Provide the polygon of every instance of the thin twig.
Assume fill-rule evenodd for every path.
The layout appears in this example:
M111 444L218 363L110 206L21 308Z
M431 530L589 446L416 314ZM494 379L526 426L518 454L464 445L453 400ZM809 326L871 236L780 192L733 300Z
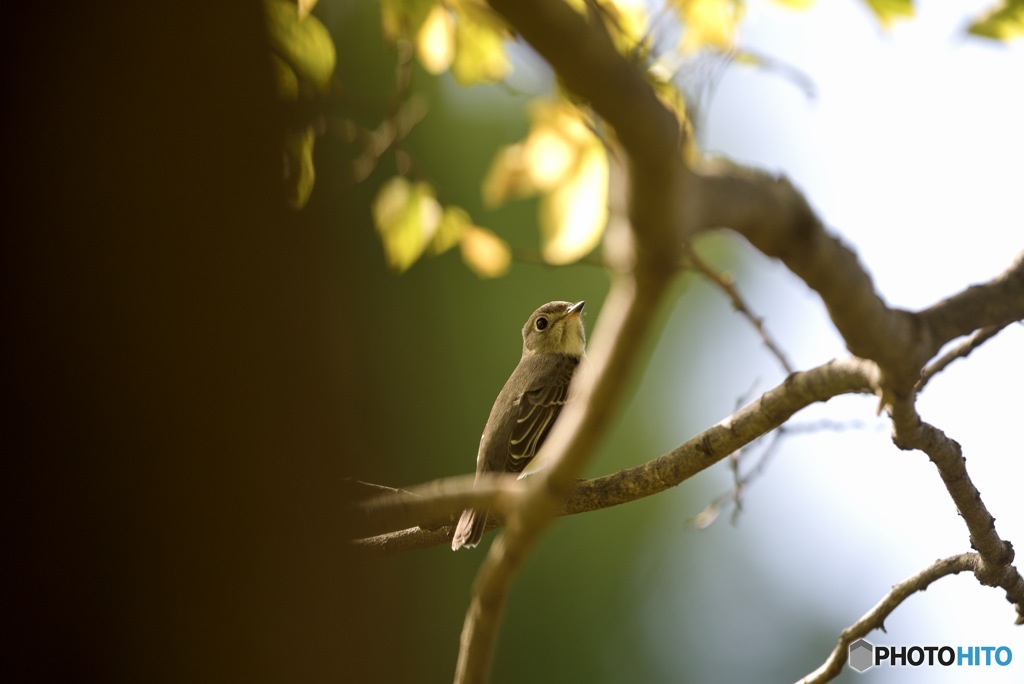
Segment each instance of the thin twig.
M427 108L425 100L418 96L413 96L396 107L392 115L381 122L375 130L364 132L364 150L352 163L352 181L357 184L366 180L378 166L388 150L393 148L399 152L400 145L418 123L426 116Z
M687 262L724 293L729 299L734 309L746 318L757 332L765 346L788 374L794 372L794 368L780 348L768 333L763 324L763 319L754 314L738 291L732 278L728 275L717 270L701 258L697 252L692 247L686 246L686 258Z
M965 358L988 340L996 335L1009 324L1008 322L979 329L968 338L934 361L923 370L914 390L919 393L934 376L958 359Z
M350 534L363 536L390 530L400 530L416 525L430 529L435 529L451 522L453 516L466 508L488 508L501 516L511 508L524 489L524 484L511 475L488 475L465 475L437 480L402 491L390 492L357 502L353 509L353 524Z
M847 660L850 645L875 629L884 629L884 621L901 603L914 593L925 590L934 582L944 577L966 571L975 571L981 559L977 553L966 553L937 561L928 567L893 587L875 606L850 626L843 630L834 649L822 665L799 681L798 684L818 684L832 680L840 674L843 665Z
M760 477L767 468L768 463L781 444L783 439L790 435L830 431L863 430L867 424L858 420L840 422L824 419L810 423L781 425L770 434L772 438L770 442L762 451L754 466L743 475L739 470L739 465L755 442L742 448L730 457L730 467L733 473L733 487L717 496L708 503L703 510L692 519L692 523L695 528L701 530L708 528L719 518L726 503L732 501L735 505L730 521L735 525L742 510L742 494L754 480Z

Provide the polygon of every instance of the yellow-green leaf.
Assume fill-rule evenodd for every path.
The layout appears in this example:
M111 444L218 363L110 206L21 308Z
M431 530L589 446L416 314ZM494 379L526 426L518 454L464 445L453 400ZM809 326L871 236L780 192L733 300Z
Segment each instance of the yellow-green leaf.
M300 19L295 4L282 0L267 0L265 6L269 37L274 54L288 64L299 81L307 82L321 92L326 91L335 67L336 55L333 42L328 31L316 17L310 15Z
M417 54L421 63L428 72L435 75L441 74L449 69L453 61L455 53L455 21L450 11L445 7L439 4L434 6L418 33L416 41Z
M431 253L436 255L444 252L458 244L467 228L472 227L472 222L468 213L458 206L448 206L444 210L436 231L431 242L430 249Z
M978 36L1006 42L1024 36L1024 0L1003 0L999 5L993 8L969 27L968 32Z
M914 16L915 10L913 0L865 0L871 11L875 14L882 26L888 28L897 20L910 18Z
M420 30L433 8L437 4L437 0L380 0L383 33L387 39L394 41L401 38L411 40Z
M289 129L285 133L284 143L286 200L292 208L298 210L303 208L307 202L314 186L315 174L313 159L313 152L316 135L313 126L307 126L300 130Z
M507 243L492 232L483 228L469 225L464 230L459 244L463 260L478 276L485 278L495 278L504 275L509 269L511 262L511 251Z
M456 19L455 41L456 49L451 68L453 77L462 85L497 82L506 77L510 70L510 63L505 51L504 37L497 24L489 19L482 9L476 7L471 3L462 3Z
M574 173L570 179L542 198L540 209L541 247L543 259L553 264L567 264L578 260L594 249L600 240L606 226L608 214L608 192L609 170L607 153L597 139L583 149Z
M309 15L317 3L317 0L297 0L298 15L300 19L302 19Z
M441 208L434 196L433 190L428 184L421 182L413 184L403 177L395 177L386 182L374 200L371 210L376 229L381 237L388 266L399 272L403 272L419 259L437 230L442 214Z
M484 202L489 206L499 205L511 198L528 196L541 192L549 192L560 186L576 171L583 148L597 141L594 135L581 119L579 111L568 103L541 100L530 105L531 130L524 141L501 149L492 164L483 184Z
M514 145L503 147L497 153L486 175L482 185L482 194L485 205L489 207L499 206L511 198L528 196L536 191L526 167L525 146L521 142Z
M271 67L276 88L278 95L282 100L289 101L294 101L298 99L299 93L299 87L298 78L292 68L286 61L274 54L271 54Z
M792 9L801 10L806 9L812 6L815 0L774 0L778 4Z
M670 5L684 24L684 30L679 48L684 52L694 52L706 47L722 50L727 50L732 48L740 19L742 18L744 6L741 0L671 0Z

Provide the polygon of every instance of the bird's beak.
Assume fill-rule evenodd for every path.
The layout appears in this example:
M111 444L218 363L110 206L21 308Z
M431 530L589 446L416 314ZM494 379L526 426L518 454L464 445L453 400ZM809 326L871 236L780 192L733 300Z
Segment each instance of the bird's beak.
M581 314L585 305L585 301L580 301L569 308L565 316L579 315Z

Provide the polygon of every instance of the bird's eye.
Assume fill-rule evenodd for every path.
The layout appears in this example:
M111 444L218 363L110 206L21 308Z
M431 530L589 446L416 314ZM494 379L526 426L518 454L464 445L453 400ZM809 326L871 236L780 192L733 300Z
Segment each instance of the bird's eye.
M539 317L535 322L535 328L539 331L543 331L548 326L548 322L547 318L543 317Z

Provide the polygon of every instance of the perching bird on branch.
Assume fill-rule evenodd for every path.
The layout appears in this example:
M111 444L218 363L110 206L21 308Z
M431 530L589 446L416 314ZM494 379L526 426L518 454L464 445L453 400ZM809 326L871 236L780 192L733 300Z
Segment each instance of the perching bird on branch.
M541 306L530 317L523 328L523 350L521 359L496 399L482 434L477 457L476 474L496 472L519 473L533 459L569 397L569 386L574 373L585 353L585 332L581 317L585 302L554 301ZM452 550L476 546L482 537L487 519L487 511L465 509L452 538Z

